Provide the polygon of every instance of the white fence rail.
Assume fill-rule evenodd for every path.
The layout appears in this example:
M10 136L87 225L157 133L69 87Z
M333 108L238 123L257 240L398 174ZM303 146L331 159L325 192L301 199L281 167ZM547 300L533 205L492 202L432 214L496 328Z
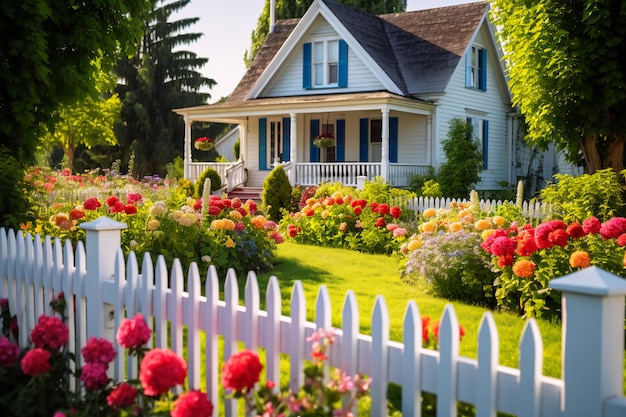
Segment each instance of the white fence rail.
M416 197L411 199L402 201L408 208L417 211L422 212L429 208L440 209L449 209L453 204L466 204L471 201L464 199L438 198L426 197ZM545 218L551 211L551 206L550 204L537 201L533 202L523 201L521 205L522 214L527 218ZM493 211L499 206L507 202L500 200L480 200L480 208L484 211Z
M310 348L305 340L316 328L330 328L331 306L326 286L321 286L317 295L315 323L305 320L306 305L302 283L297 280L291 292L290 318L281 314L281 294L277 277L272 277L265 293L266 311L260 310L260 292L255 273L247 275L243 305L239 305L237 278L231 270L226 278L223 301L219 299L219 283L214 268L208 271L204 292L196 264L192 264L186 276L177 260L169 272L161 256L154 265L150 254L144 257L140 274L136 257L132 253L125 260L120 248L120 232L125 225L104 217L84 225L87 243L80 242L75 250L68 244L0 229L0 297L7 297L18 316L21 342L23 346L39 314L52 314L48 304L54 294L64 290L66 299L76 299L76 312L69 308L70 349L77 352L90 336L105 337L115 343L113 333L123 319L140 312L149 320L154 317L156 346L171 349L183 357L183 328L187 327L188 386L200 388L200 368L206 367L206 387L209 399L216 404L225 400L225 416L234 417L238 414L237 401L218 398L218 336L223 336L225 359L235 353L241 340L248 349L266 348L267 379L279 380L281 352L290 355L290 386L296 390L303 382L303 367ZM542 342L536 321L529 319L521 337L518 370L498 364L499 339L492 314L485 313L479 330L477 360L459 356L459 331L457 317L451 305L447 306L442 316L439 352L422 348L421 322L417 305L411 301L406 308L402 341L389 341L389 315L383 296L377 296L372 316L371 336L359 334L359 311L354 292L348 291L343 304L342 324L329 356L331 365L340 367L349 374L362 372L372 376L370 416L385 416L387 384L391 382L402 385L402 412L404 416L420 416L421 391L437 394L437 416L456 416L456 401L476 404L476 416L495 416L496 409L522 417L616 417L626 415L626 399L622 396L624 348L623 322L626 281L593 266L569 276L553 280L551 285L563 293L563 380L542 376ZM128 366L131 374L126 376L122 350L119 346L111 377L118 380L134 376L136 366ZM200 346L200 332L206 334L206 349Z

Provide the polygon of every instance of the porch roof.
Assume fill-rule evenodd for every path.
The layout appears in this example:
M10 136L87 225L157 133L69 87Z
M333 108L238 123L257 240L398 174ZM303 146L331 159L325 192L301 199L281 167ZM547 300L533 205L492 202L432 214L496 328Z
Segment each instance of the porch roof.
M430 115L436 107L434 103L414 98L404 97L385 91L339 94L264 98L242 101L234 103L226 102L176 109L172 110L176 113L185 116L194 121L208 121L228 123L238 123L250 116L282 115L294 112L302 113L360 111L387 108L392 111L399 111L416 114Z

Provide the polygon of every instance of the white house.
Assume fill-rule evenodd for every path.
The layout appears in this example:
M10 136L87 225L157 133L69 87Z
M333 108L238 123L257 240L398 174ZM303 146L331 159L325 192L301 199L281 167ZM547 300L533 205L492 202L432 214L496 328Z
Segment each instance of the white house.
M427 172L429 166L437 167L445 158L441 143L447 136L450 119L463 117L473 124L476 137L482 144L484 167L478 189L487 190L501 189L501 181L515 183L514 113L503 64L501 49L494 35L494 28L489 19L489 3L481 2L425 10L374 16L330 0L314 0L303 18L277 21L251 67L225 102L174 110L186 121L185 156L185 176L193 181L204 168L215 164L191 162L191 122L196 121L238 123L241 142L241 160L228 166L229 189L246 181L248 186L259 187L275 164L280 162L288 173L292 184L313 185L325 181L341 181L347 185L356 185L357 177L373 178L381 175L393 186L405 186L412 174ZM322 132L334 136L334 147L317 148L313 140Z

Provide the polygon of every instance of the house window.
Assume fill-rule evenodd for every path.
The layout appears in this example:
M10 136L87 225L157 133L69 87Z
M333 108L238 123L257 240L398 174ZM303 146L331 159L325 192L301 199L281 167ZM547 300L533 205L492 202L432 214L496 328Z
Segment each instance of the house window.
M281 121L270 121L268 128L268 145L267 149L268 155L267 154L269 163L273 165L277 162L281 162L282 158L282 154Z
M472 46L466 57L466 87L478 89L486 91L486 72L487 68L486 63L486 49L475 46Z
M370 158L371 162L380 162L382 158L382 119L374 119L370 121L370 145L371 149L370 153L371 157Z
M338 79L338 59L339 53L338 40L324 40L326 41L314 42L313 45L313 83L315 87L329 86L333 86L337 85Z
M336 145L335 146L331 146L319 149L321 152L325 152L325 162L336 162ZM335 139L336 144L337 137L335 130L335 123L327 123L322 125L322 134L331 134Z
M473 140L478 141L483 157L483 169L488 169L488 120L484 119L480 119L475 117L468 117L467 121L472 127L472 132Z

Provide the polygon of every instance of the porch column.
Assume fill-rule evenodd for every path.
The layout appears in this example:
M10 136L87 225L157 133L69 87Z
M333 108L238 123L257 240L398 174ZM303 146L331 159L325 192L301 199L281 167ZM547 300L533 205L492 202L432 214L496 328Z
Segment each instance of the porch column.
M247 135L246 126L242 124L239 124L239 134L240 144L239 153L239 157L237 161L245 161L244 155L244 151L246 148L247 139L246 138Z
M386 106L381 109L382 115L382 133L381 156L381 175L385 181L389 182L389 108Z
M291 119L290 128L290 159L292 168L289 171L289 180L293 187L296 183L296 168L297 156L298 152L297 147L298 142L297 137L297 113L290 113L290 121Z
M428 165L433 165L432 151L433 137L433 115L431 114L427 116L426 137L426 160Z
M188 115L184 115L185 128L184 151L184 179L190 179L191 175L190 169L191 157L191 123Z

